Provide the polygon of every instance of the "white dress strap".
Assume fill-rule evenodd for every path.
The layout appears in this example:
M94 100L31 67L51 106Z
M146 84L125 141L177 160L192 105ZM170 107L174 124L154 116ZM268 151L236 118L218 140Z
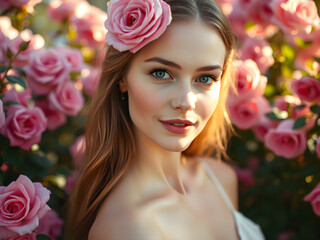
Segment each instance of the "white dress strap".
M229 208L232 212L236 210L235 209L229 198L221 184L213 172L210 167L207 163L207 162L200 158L199 157L195 157L200 163L203 167L205 171L209 177L215 185L217 188L220 194Z

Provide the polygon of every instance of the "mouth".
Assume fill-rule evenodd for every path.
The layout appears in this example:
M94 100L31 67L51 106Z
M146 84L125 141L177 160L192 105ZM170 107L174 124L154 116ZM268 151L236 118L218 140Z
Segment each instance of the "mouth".
M173 119L169 120L160 120L160 121L165 128L166 129L170 132L174 134L185 134L189 132L195 124L195 123L189 120Z

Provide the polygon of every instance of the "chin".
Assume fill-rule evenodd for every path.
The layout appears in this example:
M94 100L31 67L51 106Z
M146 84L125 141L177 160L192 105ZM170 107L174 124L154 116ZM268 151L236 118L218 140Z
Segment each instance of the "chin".
M191 142L187 143L183 143L175 142L176 143L169 144L169 143L162 147L164 149L168 151L175 152L182 152L184 151L190 146Z

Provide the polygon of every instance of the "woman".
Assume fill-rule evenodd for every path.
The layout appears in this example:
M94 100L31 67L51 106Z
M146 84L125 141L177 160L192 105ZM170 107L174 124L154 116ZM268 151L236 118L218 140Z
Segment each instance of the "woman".
M106 41L110 47L104 60L99 89L92 103L88 116L86 130L86 153L81 175L71 200L71 210L66 231L66 239L197 239L263 239L259 227L235 210L237 206L237 181L233 170L225 163L209 158L214 155L216 159L225 154L228 128L230 124L226 113L225 102L230 84L230 65L233 55L233 35L225 18L213 0L111 0L108 7L108 18L105 24L108 30Z

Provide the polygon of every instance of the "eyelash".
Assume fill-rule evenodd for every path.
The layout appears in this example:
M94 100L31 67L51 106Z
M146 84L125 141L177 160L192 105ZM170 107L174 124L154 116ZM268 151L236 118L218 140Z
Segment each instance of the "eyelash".
M161 80L171 78L173 78L169 72L165 69L164 69L158 68L160 69L155 69L151 70L149 74L153 76L155 78ZM198 81L200 78L207 77L213 80L212 81L212 82L208 84L197 81L198 82L201 84L203 84L207 86L211 86L215 83L219 81L219 78L215 77L214 75L206 74L204 75L202 75L197 78ZM164 73L169 75L169 77L167 78L163 78L157 77L155 74L158 72L164 72Z

